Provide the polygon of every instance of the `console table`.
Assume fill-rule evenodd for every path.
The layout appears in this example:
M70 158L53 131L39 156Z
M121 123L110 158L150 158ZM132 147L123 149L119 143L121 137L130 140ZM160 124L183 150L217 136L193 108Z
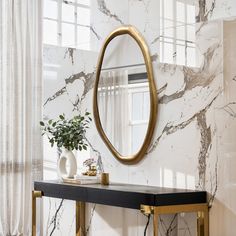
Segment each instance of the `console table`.
M94 203L140 210L146 215L153 214L153 218L154 236L158 236L158 216L161 214L168 214L184 212L198 212L197 221L197 236L209 236L209 218L207 200L207 193L204 191L200 191L177 189L172 188L156 187L125 184L111 183L110 185L106 186L98 184L84 185L77 185L64 183L58 180L54 181L42 181L34 182L34 189L32 193L32 235L36 236L36 199L42 197L42 196L72 200L76 200L76 236L82 236L85 228L85 203Z

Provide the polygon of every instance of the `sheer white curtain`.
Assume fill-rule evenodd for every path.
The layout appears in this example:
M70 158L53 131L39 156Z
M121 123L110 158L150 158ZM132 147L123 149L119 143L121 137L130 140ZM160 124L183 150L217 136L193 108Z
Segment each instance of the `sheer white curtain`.
M114 146L120 153L124 155L129 153L129 134L128 130L129 124L129 118L128 85L128 75L127 71L110 71L108 72L103 72L100 79L99 83L99 87L98 100L100 117L104 130L108 137L111 142Z
M38 123L41 117L42 105L41 101L42 87L42 35L41 31L42 19L42 0L0 0L0 231L0 236L13 235L31 235L31 198L32 182L34 179L41 178L42 172L42 148L39 127Z

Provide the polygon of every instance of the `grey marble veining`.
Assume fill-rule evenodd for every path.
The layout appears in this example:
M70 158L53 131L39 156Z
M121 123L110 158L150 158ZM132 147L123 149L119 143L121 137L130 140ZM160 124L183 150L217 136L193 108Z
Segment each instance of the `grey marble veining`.
M48 98L47 99L44 103L44 106L48 104L46 103L53 101L54 100L65 93L66 91L66 86L63 87L50 97Z
M67 78L65 78L65 84L67 84L56 92L50 97L45 101L44 106L49 102L50 102L54 100L65 93L66 93L67 90L66 87L68 84L72 84L73 82L77 80L81 80L83 82L84 86L83 92L81 97L77 97L79 98L73 103L74 108L77 109L78 109L80 103L82 102L86 95L93 86L94 82L94 72L90 73L86 73L83 71L80 72L71 76ZM72 65L73 63L73 58L74 57L70 56L72 61Z
M69 48L71 47L67 48L66 53L65 51L64 60L66 57L68 53L69 57L71 60L72 66L74 63L74 51L77 49L73 48Z
M124 23L119 17L119 16L114 13L111 12L107 7L105 0L97 0L98 5L99 9L99 11L100 11L107 16L117 21L121 24L125 24Z
M208 10L207 7L207 0L198 0L198 5L199 11L196 17L196 22L203 22L208 21L209 16L211 16L212 15L215 8L216 0L212 0L211 4Z
M235 112L236 106L236 102L230 102L226 104L222 107L219 109L222 109L231 116L231 117L236 118L236 110Z
M90 73L84 73L84 71L82 71L77 74L73 75L68 78L65 79L66 87L68 84L72 84L72 83L77 80L81 80L83 83L83 87L84 87L82 95L79 98L79 95L77 99L73 104L75 110L79 110L81 104L86 95L90 90L93 86L94 82L94 72Z
M159 98L159 103L163 103L166 104L176 99L178 99L182 97L186 92L195 88L196 87L200 86L204 88L205 87L209 86L212 81L217 77L218 73L222 73L221 72L213 71L210 70L211 62L214 55L214 53L220 46L220 44L216 44L208 48L207 52L204 53L204 62L200 69L195 69L187 67L183 67L184 81L184 83L182 87L182 90L176 92L176 93L169 95L163 95L163 96Z
M177 225L177 214L172 215L169 221L167 221L162 217L161 216L159 221L160 227L159 225L160 229L159 232L161 236L171 236L176 235Z
M206 109L202 111L196 116L197 120L197 124L199 128L201 137L201 145L198 160L198 166L199 180L197 185L199 189L205 189L206 175L206 161L210 147L211 143L211 128L207 126L206 119L206 113L207 109Z
M218 187L218 155L217 153L217 158L215 164L215 166L212 172L214 173L212 175L211 173L210 182L210 196L208 200L208 203L209 207L212 207L213 204L217 193Z
M96 36L97 40L101 40L102 38L98 33L95 28L95 27L91 25L92 26L88 26L93 34Z
M58 205L55 203L54 207L55 212L53 212L53 208L51 199L49 199L49 212L48 216L46 229L45 234L46 236L50 235L49 236L55 235L55 232L58 230L60 230L60 224L61 216L63 213L63 205L64 201L63 199L61 200L60 201Z
M85 236L88 235L91 225L95 210L96 210L96 204L94 204L91 211L88 223L86 227L85 232L84 231Z
M220 93L215 97L214 97L208 105L197 113L195 114L187 120L175 126L169 123L167 123L162 132L160 136L158 136L150 147L147 153L147 154L153 152L158 145L158 142L159 144L161 138L166 135L170 135L182 129L183 129L196 119L198 120L211 106L215 100L216 100ZM202 142L205 146L205 143L203 139ZM205 135L203 135L203 138L205 138ZM210 134L207 134L207 138L208 136ZM201 166L200 169L202 170ZM202 157L202 155L199 156ZM205 150L204 147L203 149ZM201 154L201 151L200 152Z

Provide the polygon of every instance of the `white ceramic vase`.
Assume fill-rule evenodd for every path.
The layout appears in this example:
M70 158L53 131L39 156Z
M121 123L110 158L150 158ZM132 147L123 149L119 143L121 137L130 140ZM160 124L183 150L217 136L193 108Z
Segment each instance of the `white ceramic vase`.
M58 168L59 176L63 178L72 178L76 175L77 171L77 163L76 158L73 152L69 150L65 149L64 148L60 156L58 163Z

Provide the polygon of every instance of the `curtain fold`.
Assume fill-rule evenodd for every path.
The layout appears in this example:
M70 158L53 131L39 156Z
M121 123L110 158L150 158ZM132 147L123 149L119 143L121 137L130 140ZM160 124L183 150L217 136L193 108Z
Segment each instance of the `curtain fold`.
M129 117L128 82L128 75L127 71L111 71L107 72L103 72L100 79L99 84L98 98L98 102L100 117L103 128L108 138L115 148L123 155L127 155L130 151L129 143L130 143L129 121Z
M0 236L13 235L31 235L31 198L32 182L37 179L42 178L42 161L43 159L41 137L39 127L39 121L42 116L42 0L1 0L0 3Z

